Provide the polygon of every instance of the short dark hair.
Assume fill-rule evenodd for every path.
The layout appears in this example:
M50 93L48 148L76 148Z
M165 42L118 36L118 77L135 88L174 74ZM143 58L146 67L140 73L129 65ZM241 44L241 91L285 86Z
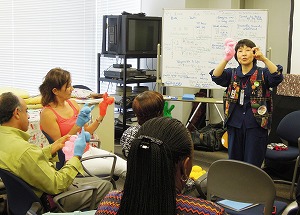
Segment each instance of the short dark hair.
M159 93L155 91L144 91L136 96L133 102L132 107L133 110L137 118L139 124L141 125L148 120L155 117L161 116L163 115L164 101L163 96Z
M245 46L249 47L251 48L256 47L255 43L252 41L248 39L241 39L243 40L239 40L235 47L235 54L234 56L237 62L238 62L237 55L237 50L242 47ZM257 61L254 57L253 64L256 65Z
M176 193L175 178L176 166L187 157L192 157L193 149L193 143L189 132L179 120L173 118L163 117L156 117L145 122L141 127L132 143L127 162L127 171L123 195L118 213L119 215L132 214L130 215L149 214L161 214L176 215Z
M50 70L46 75L43 82L40 86L39 89L42 97L41 100L42 105L45 106L49 104L51 102L56 102L55 99L55 95L52 91L54 87L55 88L59 90L63 87L64 84L72 82L71 81L71 73L66 70L65 70L58 67Z
M19 106L21 106L21 104L19 98L11 92L5 92L0 95L0 124L2 124L9 121L12 118L14 110Z

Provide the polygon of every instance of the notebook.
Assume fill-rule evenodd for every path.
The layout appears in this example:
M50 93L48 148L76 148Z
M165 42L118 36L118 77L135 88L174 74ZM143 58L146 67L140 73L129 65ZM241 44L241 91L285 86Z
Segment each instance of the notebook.
M248 209L257 205L259 204L250 203L246 203L240 202L224 199L225 200L221 200L217 202L220 205L229 209L236 211L240 211Z

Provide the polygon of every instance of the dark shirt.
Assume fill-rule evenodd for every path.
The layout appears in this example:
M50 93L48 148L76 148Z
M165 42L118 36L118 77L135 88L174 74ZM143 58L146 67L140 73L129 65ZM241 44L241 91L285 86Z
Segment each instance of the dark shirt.
M244 124L246 128L260 127L255 118L252 111L250 102L250 98L252 90L250 80L251 75L259 68L255 64L252 69L245 75L242 72L241 66L236 67L236 75L240 78L241 86L243 86L245 95L243 106L238 103L236 105L228 120L227 125L234 127L239 128ZM275 87L282 82L283 78L282 71L283 69L281 65L277 65L277 69L278 73L271 74L267 68L262 69L265 82L267 88ZM232 76L233 68L226 68L221 76L217 77L213 76L213 69L210 73L214 82L219 85L227 88L230 84Z

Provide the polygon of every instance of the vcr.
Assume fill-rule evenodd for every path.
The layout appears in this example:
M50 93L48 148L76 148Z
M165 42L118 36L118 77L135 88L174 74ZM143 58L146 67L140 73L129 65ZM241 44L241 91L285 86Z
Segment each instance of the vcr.
M117 71L105 70L104 72L104 76L107 78L112 78L123 79L123 72L125 71ZM137 70L129 70L129 71L127 70L126 78L133 77L142 75L142 72Z

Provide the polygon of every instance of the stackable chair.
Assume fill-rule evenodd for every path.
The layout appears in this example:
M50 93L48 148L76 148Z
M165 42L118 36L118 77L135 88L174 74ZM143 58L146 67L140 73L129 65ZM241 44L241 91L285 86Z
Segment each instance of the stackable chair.
M297 140L300 136L300 111L295 111L286 115L280 122L277 128L276 132L279 137L288 145L288 149L286 150L279 151L267 149L265 157L265 165L268 169L268 164L272 163L275 164L284 164L286 165L295 163L293 172L293 176L291 181L287 180L279 179L274 180L275 183L282 183L291 185L290 192L290 199L293 199L293 194L296 183L296 179L299 165L299 148L300 142ZM276 166L278 165L273 165Z
M239 202L259 204L252 207L238 212L224 207L227 213L233 215L243 215L247 214L259 215L257 214L271 215L273 210L273 205L276 206L276 214L281 214L287 205L285 202L275 201L276 191L274 183L270 176L261 169L251 164L240 161L225 159L214 161L208 170L207 181L207 200L212 200L213 195L216 200L226 199Z
M42 214L45 210L44 206L40 199L33 191L30 185L28 184L20 178L16 176L12 173L4 169L0 169L0 176L5 186L7 194L7 206L8 214L13 215L19 215L30 214L29 211L33 211L34 206L36 214ZM92 190L92 194L91 198L92 200L89 209L93 210L96 206L97 188L92 186L84 186L76 190L67 191L56 196L53 199L60 212L67 212L59 202L64 198L71 195L81 192L90 191Z

